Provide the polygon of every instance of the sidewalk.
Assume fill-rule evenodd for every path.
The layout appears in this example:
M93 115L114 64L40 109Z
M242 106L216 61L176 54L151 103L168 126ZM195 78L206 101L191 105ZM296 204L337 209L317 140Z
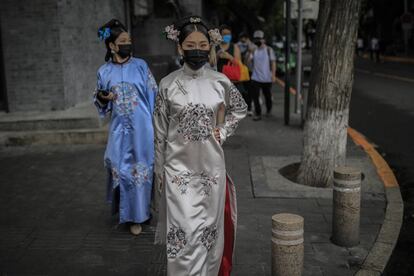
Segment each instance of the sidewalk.
M110 218L108 206L104 203L105 193L105 176L102 159L104 147L95 145L78 145L74 146L37 146L29 148L0 148L0 176L1 180L0 209L0 275L165 275L165 260L163 248L153 245L153 228L145 225L143 234L138 237L132 237L124 226L116 226L116 221ZM233 276L253 276L270 275L271 216L276 213L289 211L305 217L305 266L304 275L352 275L357 271L374 243L384 219L385 201L383 186L367 156L360 148L349 142L349 160L361 167L367 177L364 182L361 221L361 245L348 249L330 244L331 226L331 200L328 195L324 197L315 197L312 193L292 191L287 196L287 188L280 190L279 182L275 180L280 159L293 160L301 157L302 131L298 126L284 127L282 115L282 90L276 87L274 116L254 123L249 116L241 124L235 136L224 145L228 170L235 182L238 194L238 227L235 262ZM259 173L251 160L263 160L264 183L259 183L255 176Z

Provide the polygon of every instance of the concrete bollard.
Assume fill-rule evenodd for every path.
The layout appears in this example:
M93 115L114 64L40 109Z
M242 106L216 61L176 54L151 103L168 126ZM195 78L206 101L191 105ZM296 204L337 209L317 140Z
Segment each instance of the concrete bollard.
M301 276L303 271L304 251L303 236L304 220L301 216L293 214L282 213L280 214L276 214L272 216L272 276Z
M333 204L332 233L332 242L337 245L347 247L351 247L359 244L360 216L361 188L361 172L357 169L349 167L339 167L334 170Z

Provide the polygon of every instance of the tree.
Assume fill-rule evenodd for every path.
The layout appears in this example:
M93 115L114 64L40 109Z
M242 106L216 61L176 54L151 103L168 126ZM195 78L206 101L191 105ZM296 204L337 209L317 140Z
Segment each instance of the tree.
M353 81L354 52L357 33L361 0L321 0L319 10L315 42L312 52L312 70L310 84L307 119L304 129L304 146L302 160L298 171L297 182L307 185L322 187L327 187L331 182L335 166L344 164L346 156L347 133L349 110Z

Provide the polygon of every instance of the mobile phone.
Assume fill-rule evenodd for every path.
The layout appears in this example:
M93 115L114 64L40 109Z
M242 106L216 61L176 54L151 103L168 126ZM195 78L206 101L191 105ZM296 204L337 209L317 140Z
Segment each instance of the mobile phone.
M98 93L101 93L101 95L105 96L109 95L109 91L101 89L98 89Z

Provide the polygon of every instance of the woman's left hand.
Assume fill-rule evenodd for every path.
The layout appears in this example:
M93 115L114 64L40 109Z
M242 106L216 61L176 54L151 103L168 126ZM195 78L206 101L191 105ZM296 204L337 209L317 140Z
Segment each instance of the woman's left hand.
M221 143L220 131L219 128L215 128L214 131L214 136L216 140L220 143Z

